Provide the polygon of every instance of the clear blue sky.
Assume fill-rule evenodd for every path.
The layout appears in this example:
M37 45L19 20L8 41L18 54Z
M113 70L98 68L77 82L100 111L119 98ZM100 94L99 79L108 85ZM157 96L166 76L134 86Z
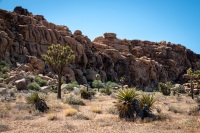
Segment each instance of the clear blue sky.
M56 24L68 26L71 31L73 32L77 29L81 30L83 34L88 36L92 41L95 37L102 36L106 32L112 32L116 33L118 38L123 39L125 38L130 39L136 39L153 41L158 42L162 40L183 45L195 52L200 54L200 0L0 0L0 8L10 11L14 11L13 10L15 6L21 6L27 9L34 14L44 15L47 20Z

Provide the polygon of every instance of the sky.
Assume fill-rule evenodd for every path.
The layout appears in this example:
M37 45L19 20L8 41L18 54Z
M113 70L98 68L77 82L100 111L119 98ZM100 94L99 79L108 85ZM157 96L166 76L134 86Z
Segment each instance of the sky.
M118 38L123 39L125 38L131 40L136 39L143 40L147 40L156 42L165 41L177 44L181 44L196 53L200 54L200 0L0 0L0 8L5 10L12 11L17 6L21 6L31 12L35 15L42 15L50 22L54 23L58 25L65 25L73 32L76 30L81 30L83 34L88 36L92 40L99 36L103 36L103 34L107 32L111 32L116 33Z

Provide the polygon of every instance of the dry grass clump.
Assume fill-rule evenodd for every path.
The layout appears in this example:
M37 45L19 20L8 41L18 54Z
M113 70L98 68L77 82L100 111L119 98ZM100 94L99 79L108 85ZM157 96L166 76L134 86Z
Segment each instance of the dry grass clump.
M67 96L65 100L64 101L64 102L69 104L72 105L80 105L84 106L85 104L81 99L73 95L68 95L70 96Z
M117 108L112 106L112 107L107 108L107 110L106 110L108 114L118 114Z
M9 127L6 125L0 125L0 132L4 132L9 130Z
M169 106L168 111L170 111L176 113L183 113L183 111L182 110L177 108L173 106Z
M92 106L91 107L91 111L95 113L101 114L102 112L102 110L100 106L96 105Z
M77 114L73 116L74 119L81 120L89 120L91 119L87 116L83 114Z
M200 122L195 118L183 118L179 123L183 126L185 127L198 128L199 128Z
M78 111L76 109L70 108L71 109L66 109L63 111L65 116L71 116L76 115Z
M53 113L47 115L47 119L51 121L56 120L58 119L57 115Z

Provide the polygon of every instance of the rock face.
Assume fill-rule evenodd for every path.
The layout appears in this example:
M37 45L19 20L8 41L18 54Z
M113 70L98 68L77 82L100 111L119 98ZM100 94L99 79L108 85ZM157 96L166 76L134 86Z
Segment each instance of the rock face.
M34 15L27 10L21 7L16 7L13 12L10 12L0 9L0 59L4 60L14 68L21 64L23 67L24 71L34 71L36 75L40 73L47 74L47 69L41 57L41 55L46 53L48 46L54 44L69 45L75 53L75 63L68 66L63 76L66 77L73 82L75 80L82 84L85 84L94 80L96 74L100 74L102 82L111 81L119 82L120 77L125 77L125 83L131 86L136 86L141 88L148 87L152 88L156 87L158 82L162 82L171 81L176 83L184 80L182 76L186 73L186 71L190 66L194 69L200 69L200 55L196 54L179 44L173 44L169 42L161 41L163 42L151 42L149 41L118 39L116 33L105 33L104 36L98 37L92 42L88 37L83 35L81 31L77 30L72 34L68 27L57 25L50 23L41 15Z

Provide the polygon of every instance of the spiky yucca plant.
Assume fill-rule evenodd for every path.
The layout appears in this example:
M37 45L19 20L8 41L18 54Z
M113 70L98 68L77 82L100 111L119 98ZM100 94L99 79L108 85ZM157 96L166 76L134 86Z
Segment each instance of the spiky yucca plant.
M139 100L140 108L141 109L145 106L143 105L147 105L147 106L150 111L153 105L156 101L155 97L153 96L155 95L147 94L142 94L142 96L137 100Z
M132 89L118 90L118 94L116 96L120 103L121 102L126 102L130 103L134 101L133 100L138 96L138 92L137 94L135 88L130 88Z
M133 89L129 89L119 90L117 95L116 96L116 97L119 101L118 105L117 103L117 108L119 112L119 117L122 118L130 119L134 119L134 114L135 110L134 108L133 101L137 98L138 94L136 92L135 88L131 88Z

